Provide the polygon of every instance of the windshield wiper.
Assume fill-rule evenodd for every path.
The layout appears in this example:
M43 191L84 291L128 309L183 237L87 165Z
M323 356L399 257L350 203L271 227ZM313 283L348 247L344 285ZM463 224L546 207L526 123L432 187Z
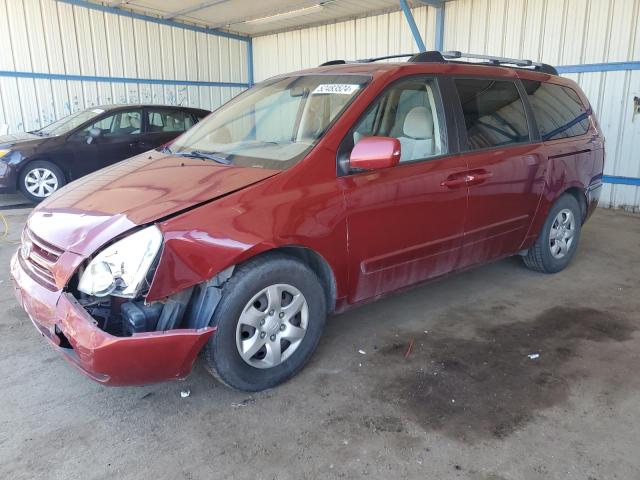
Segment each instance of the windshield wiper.
M189 152L176 152L172 154L176 155L195 158L212 160L218 163L226 165L231 165L231 160L227 158L213 153L205 152L197 150L194 150Z

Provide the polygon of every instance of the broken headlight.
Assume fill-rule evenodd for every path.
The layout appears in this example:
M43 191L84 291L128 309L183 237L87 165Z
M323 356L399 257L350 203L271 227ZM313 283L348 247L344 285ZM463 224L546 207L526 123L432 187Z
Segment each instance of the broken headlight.
M100 297L111 295L130 298L136 297L145 281L147 273L153 262L162 244L162 234L156 226L151 226L138 231L114 243L95 256L81 275L78 286L78 290L89 295Z

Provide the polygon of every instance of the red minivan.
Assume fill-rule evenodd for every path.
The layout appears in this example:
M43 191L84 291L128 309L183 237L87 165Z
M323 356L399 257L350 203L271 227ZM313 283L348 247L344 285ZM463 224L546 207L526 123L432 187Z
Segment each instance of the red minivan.
M553 67L528 61L474 56L474 63L463 62L461 53L428 52L412 56L407 63L332 62L320 67L269 79L241 94L165 147L136 156L69 184L35 208L24 229L21 245L10 264L17 297L39 331L73 364L94 380L109 385L134 385L186 377L201 349L210 373L229 386L250 392L270 388L288 379L303 367L317 347L327 315L415 284L512 255L521 255L527 267L549 274L564 269L575 255L582 225L596 207L602 183L604 140L586 97L573 81L558 77Z

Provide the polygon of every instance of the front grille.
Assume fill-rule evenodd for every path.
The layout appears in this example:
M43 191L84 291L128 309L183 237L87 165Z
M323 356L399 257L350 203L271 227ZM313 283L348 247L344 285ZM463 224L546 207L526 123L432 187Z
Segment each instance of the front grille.
M65 252L57 247L35 235L28 227L25 227L22 237L22 245L20 251L19 257L22 267L29 273L32 278L45 287L53 291L57 290L53 269L60 256Z

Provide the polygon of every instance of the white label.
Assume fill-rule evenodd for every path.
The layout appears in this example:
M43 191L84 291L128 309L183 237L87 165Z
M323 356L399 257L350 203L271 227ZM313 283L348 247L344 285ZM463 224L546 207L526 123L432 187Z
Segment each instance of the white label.
M311 94L333 94L350 95L354 93L360 86L357 84L320 84L316 88Z

